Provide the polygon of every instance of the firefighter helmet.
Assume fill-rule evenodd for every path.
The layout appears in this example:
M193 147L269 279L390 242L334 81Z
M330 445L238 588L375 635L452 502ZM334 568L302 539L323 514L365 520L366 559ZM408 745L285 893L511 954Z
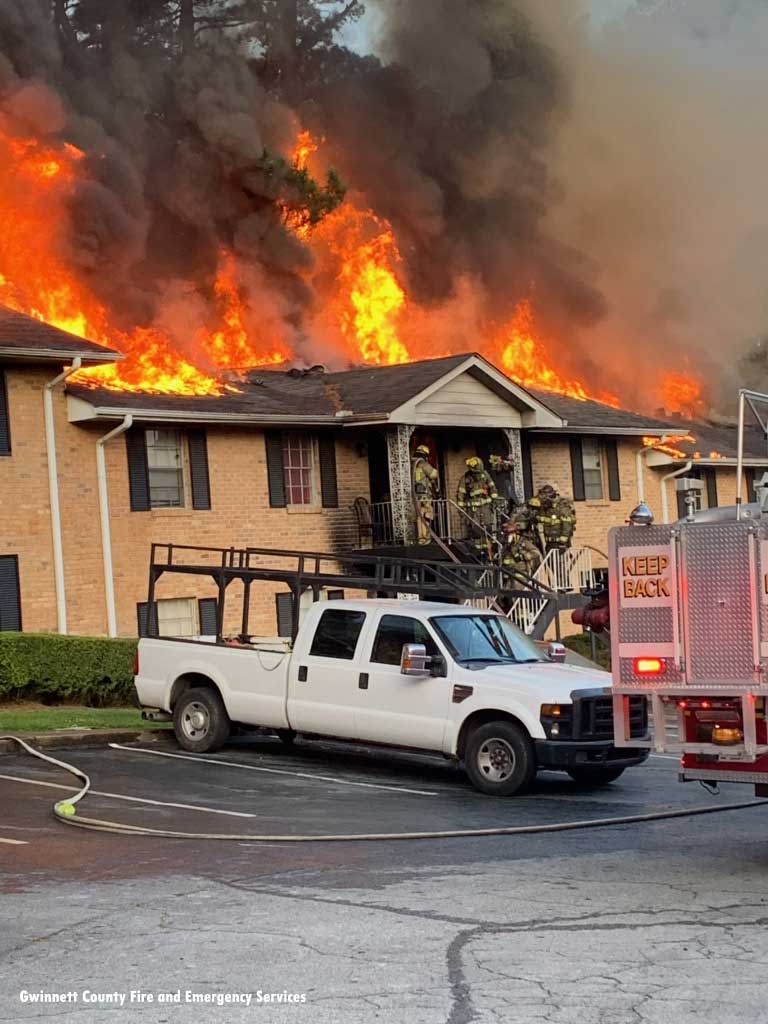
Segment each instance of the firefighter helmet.
M429 456L430 454L430 450L428 446L424 444L417 447L414 453L418 455Z
M472 472L479 472L483 471L484 467L483 463L481 459L477 457L471 457L466 460L466 464L468 468Z

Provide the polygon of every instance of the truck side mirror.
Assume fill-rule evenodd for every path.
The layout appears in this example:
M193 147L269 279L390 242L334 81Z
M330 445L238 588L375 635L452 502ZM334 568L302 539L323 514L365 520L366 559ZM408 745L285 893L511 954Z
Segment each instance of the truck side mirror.
M426 651L426 646L422 644L407 643L402 646L401 661L401 674L412 676L430 676L429 661Z
M565 663L567 654L567 649L562 643L556 642L550 642L547 647L547 656L549 661L556 663Z

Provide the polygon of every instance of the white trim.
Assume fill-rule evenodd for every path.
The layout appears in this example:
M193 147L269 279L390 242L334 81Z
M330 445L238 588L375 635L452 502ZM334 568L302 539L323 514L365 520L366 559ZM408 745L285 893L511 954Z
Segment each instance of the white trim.
M563 429L567 424L566 420L556 415L546 406L521 387L512 381L479 355L470 355L465 360L442 375L437 380L397 408L391 411L388 418L390 423L429 425L418 412L416 407L451 381L473 369L479 371L480 375L488 378L505 393L505 397L521 416L521 424L510 424L514 426L531 427L536 426L553 429Z

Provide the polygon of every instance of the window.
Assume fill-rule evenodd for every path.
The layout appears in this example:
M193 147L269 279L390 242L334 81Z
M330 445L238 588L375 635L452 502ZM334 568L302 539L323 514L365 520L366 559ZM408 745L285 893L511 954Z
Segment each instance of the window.
M12 630L17 631L21 630L21 616L18 559L17 555L0 555L0 631Z
M604 459L602 445L594 439L585 437L581 443L585 499L590 500L602 500L604 496L603 471Z
M330 609L323 612L313 639L310 655L314 656L348 660L353 660L358 640L365 620L365 612Z
M315 504L314 489L314 448L312 439L309 435L294 433L284 433L283 438L283 462L286 502L287 506L307 506Z
M537 662L547 660L535 643L501 615L468 615L437 616L430 620L458 662Z
M157 601L158 634L162 636L181 637L190 637L198 635L196 601L191 598L186 599L165 599Z
M168 430L146 430L146 448L150 503L151 507L183 507L185 503L184 498L184 482L182 436L178 431Z
M417 619L405 616L385 615L381 620L373 646L371 662L388 665L400 665L403 645L412 643L425 645L428 657L435 656L440 653L426 626Z

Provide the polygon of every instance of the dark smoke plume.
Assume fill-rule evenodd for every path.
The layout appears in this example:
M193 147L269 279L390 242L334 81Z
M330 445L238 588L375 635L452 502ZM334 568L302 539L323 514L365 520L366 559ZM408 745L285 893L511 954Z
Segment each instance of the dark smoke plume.
M481 291L488 319L507 316L517 301L533 292L546 321L562 330L596 322L606 305L592 283L593 269L577 250L557 242L542 225L549 208L562 194L547 164L547 150L567 107L568 90L556 56L534 32L519 3L502 0L375 0L384 24L376 45L385 63L352 82L335 83L318 97L318 120L329 140L329 150L349 181L362 191L369 204L394 223L414 296L433 307L456 296L460 281L472 281Z

